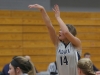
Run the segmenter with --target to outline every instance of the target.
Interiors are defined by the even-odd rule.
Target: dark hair
[[[21,69],[23,73],[28,73],[30,69],[31,71],[32,67],[31,63],[27,60],[23,59],[23,57],[14,57],[11,63],[12,66],[16,67],[20,67],[20,69]]]
[[[16,58],[18,56],[13,56],[12,59]]]
[[[76,28],[72,25],[70,24],[66,24],[66,26],[67,26],[70,33],[74,36],[78,35],[77,34]]]
[[[84,56],[89,55],[91,54],[89,53],[85,53]]]
[[[15,69],[18,67],[22,70],[23,73],[28,73],[34,69],[33,64],[30,62],[32,61],[30,61],[24,57],[22,56],[17,56],[12,59],[11,64]],[[33,75],[35,75],[35,70],[34,73]],[[29,75],[30,75],[30,74],[29,73]]]

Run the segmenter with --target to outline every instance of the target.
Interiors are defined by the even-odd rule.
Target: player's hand
[[[40,10],[45,8],[44,7],[38,4],[35,4],[27,6],[30,8],[35,8]]]
[[[58,5],[56,5],[58,4],[54,5],[53,11],[55,12],[55,17],[60,17],[60,10]]]

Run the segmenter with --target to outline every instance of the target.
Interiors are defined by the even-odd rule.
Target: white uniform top
[[[55,62],[53,62],[49,64],[47,71],[51,73],[54,72],[52,73],[56,73],[51,75],[58,75],[58,72],[57,67]]]
[[[54,62],[53,62],[49,64],[47,71],[52,72],[56,72],[57,68],[56,70],[56,66]]]
[[[58,73],[60,75],[78,75],[77,72],[77,66],[78,58],[77,53],[78,51],[80,55],[81,51],[82,50],[78,50],[70,43],[68,44],[66,48],[65,47],[64,43],[60,42],[58,45],[58,47],[56,53],[56,58]]]

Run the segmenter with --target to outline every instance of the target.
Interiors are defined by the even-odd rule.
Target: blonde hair
[[[78,61],[78,66],[77,64],[78,68],[80,68],[85,75],[95,75],[95,73],[93,69],[93,65],[92,61],[88,58],[83,58]]]

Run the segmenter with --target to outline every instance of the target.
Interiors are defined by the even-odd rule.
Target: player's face
[[[66,39],[66,38],[63,33],[61,29],[60,28],[59,35],[59,40],[65,41],[63,40]]]
[[[9,72],[8,70],[9,75],[15,75],[15,71],[14,67],[10,64],[9,65]]]

